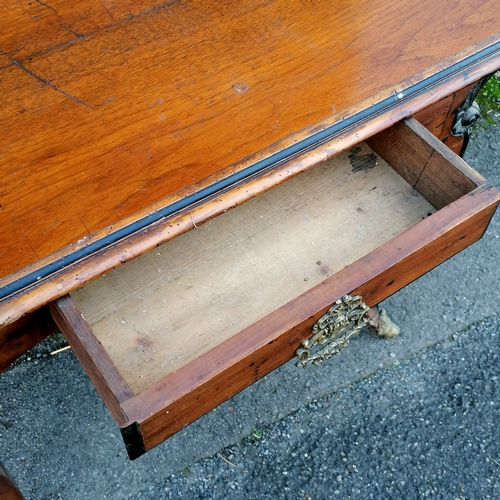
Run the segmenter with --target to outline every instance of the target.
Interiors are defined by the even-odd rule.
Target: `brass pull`
[[[313,334],[311,338],[302,342],[302,346],[295,352],[299,360],[296,365],[298,368],[304,368],[311,364],[317,365],[336,354],[347,345],[351,337],[357,334],[367,323],[365,315],[369,308],[362,300],[362,296],[355,296],[345,295],[334,303],[330,308],[314,325],[312,329]],[[312,351],[317,345],[325,347],[320,347]]]

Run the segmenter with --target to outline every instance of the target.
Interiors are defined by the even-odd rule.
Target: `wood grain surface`
[[[367,141],[410,185],[437,209],[442,208],[468,193],[480,185],[485,184],[486,180],[446,146],[418,122],[414,118],[398,123],[392,127],[374,136]]]
[[[336,123],[363,101],[365,109],[392,93],[399,81],[407,86],[451,64],[446,58],[457,53],[456,61],[498,39],[500,13],[495,1],[455,1],[452,7],[445,3],[377,0],[368,2],[313,2],[289,1],[221,2],[215,5],[197,0],[156,4],[146,1],[123,5],[118,2],[4,2],[0,24],[0,85],[3,140],[0,158],[0,276],[5,277],[88,236],[111,231],[121,220],[146,212],[153,205],[211,184],[259,157],[259,152],[275,143],[280,150],[297,130],[306,136],[326,123]]]
[[[114,0],[74,0],[70,2],[63,0],[49,0],[45,2],[38,0],[5,0],[0,7],[1,18],[0,43],[0,68],[9,65],[9,57],[19,60],[26,60],[54,49],[80,41],[126,21],[148,14],[156,9],[165,8],[170,2],[160,2],[152,0],[137,0],[126,2]]]
[[[92,254],[87,258],[81,258],[45,278],[39,279],[38,271],[55,260],[73,256],[72,252],[87,251],[90,245],[100,242],[100,238],[109,232],[102,231],[36,262],[5,278],[0,278],[0,290],[13,279],[22,279],[34,273],[35,283],[28,284],[27,288],[20,288],[21,292],[0,300],[0,325],[6,325],[75,289],[108,271],[188,231],[281,183],[355,145],[361,141],[413,114],[415,110],[422,109],[443,99],[451,89],[464,84],[464,78],[476,80],[500,63],[500,53],[476,65],[454,74],[437,88],[418,93],[402,103],[390,104],[383,108],[376,117],[358,122],[353,126],[342,129],[329,140],[316,145],[314,150],[306,150],[297,155],[292,155],[287,161],[273,164],[258,175],[251,176],[227,190],[178,212],[167,218],[162,217],[140,229]],[[113,227],[114,231],[125,230],[129,222],[139,216],[148,218],[157,213],[147,210],[121,221]],[[173,195],[163,200],[163,204],[171,203]],[[356,108],[363,109],[370,103],[360,103]],[[192,190],[187,189],[180,194],[187,197]],[[158,203],[154,208],[160,210],[162,205]],[[301,138],[300,132],[296,138],[292,142]],[[115,231],[108,234],[113,237]]]

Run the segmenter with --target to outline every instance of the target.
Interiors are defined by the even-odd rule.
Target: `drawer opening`
[[[70,295],[134,393],[138,393],[315,286],[435,211],[431,204],[421,196],[386,162],[365,144],[361,144],[220,216],[117,269]]]
[[[321,164],[116,269],[52,304],[51,311],[123,431],[133,459],[292,357],[313,323],[337,297],[369,284],[368,305],[375,304],[480,237],[498,202],[498,191],[484,185],[484,179],[415,122],[409,119]],[[474,226],[466,238],[462,236],[464,224]],[[390,277],[391,268],[397,277]]]

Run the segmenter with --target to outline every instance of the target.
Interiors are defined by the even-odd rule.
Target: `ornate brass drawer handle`
[[[362,301],[362,296],[355,296],[345,295],[334,303],[330,308],[314,325],[312,329],[313,334],[311,338],[302,342],[302,346],[295,352],[299,360],[295,366],[305,368],[311,364],[316,365],[340,352],[348,343],[351,337],[355,335],[367,324],[374,328],[380,336],[387,338],[394,337],[400,333],[399,327],[390,320],[384,309],[379,310],[375,307],[371,309]]]
[[[334,303],[330,308],[314,325],[312,329],[313,334],[311,338],[302,342],[302,347],[297,350],[296,354],[299,359],[297,367],[304,368],[311,364],[317,365],[336,354],[347,345],[351,337],[358,333],[368,322],[365,315],[369,308],[362,300],[362,296],[355,296],[345,295]],[[317,345],[325,347],[320,347],[313,351],[311,350]]]

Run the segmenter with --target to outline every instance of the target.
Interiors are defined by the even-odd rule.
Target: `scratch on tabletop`
[[[39,257],[33,247],[30,241],[28,240],[30,239],[27,240],[29,245],[30,245],[30,247],[34,254],[37,259],[39,259]]]
[[[91,235],[91,234],[87,227],[80,216],[78,216],[79,219],[82,224],[85,228],[89,236]]]
[[[42,2],[43,1],[37,0],[36,1],[37,3],[51,10],[55,13],[57,17],[60,17],[55,9],[47,4]]]
[[[106,11],[110,17],[110,18],[114,19],[113,15],[110,12],[107,8],[103,3],[101,0],[99,0],[99,2],[101,5]]]
[[[86,107],[93,110],[94,108],[77,98],[65,92],[37,75],[28,69],[23,65],[19,62],[12,58],[9,58],[10,61],[24,71],[34,78],[39,81],[44,85],[46,85],[65,96]]]
[[[115,98],[113,97],[109,97],[111,98],[108,98],[104,100],[99,104],[102,105],[106,103],[114,100]]]
[[[178,3],[181,1],[179,0],[169,0],[161,4],[153,7],[149,9],[147,9],[139,14],[138,14],[132,17],[136,18],[140,16],[146,15],[152,12],[161,10],[163,8],[171,6],[173,4]]]
[[[74,31],[66,26],[62,24],[60,24],[61,27],[71,33],[78,38],[85,38],[85,36],[78,33]]]
[[[198,227],[195,222],[193,216],[191,212],[190,214],[192,223],[194,227],[194,228],[198,229]]]

